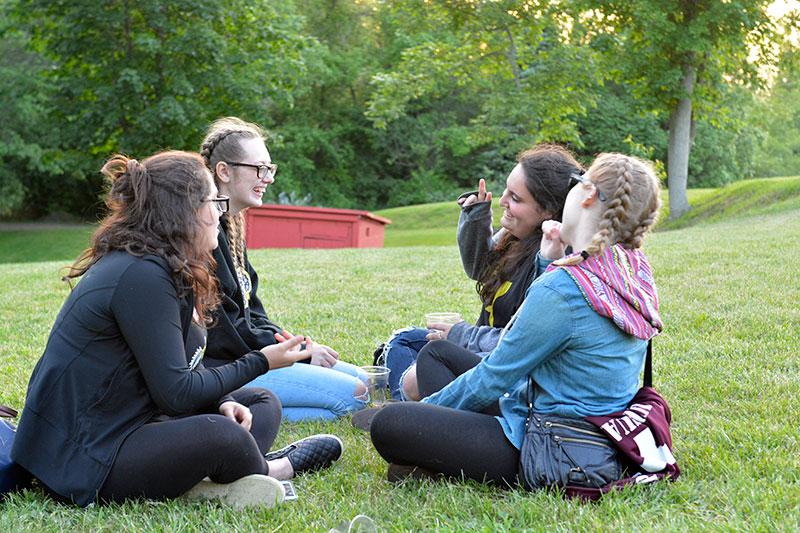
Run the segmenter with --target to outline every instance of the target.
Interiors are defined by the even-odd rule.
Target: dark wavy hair
[[[551,144],[540,144],[521,152],[517,157],[517,162],[521,165],[525,178],[526,187],[538,204],[546,211],[553,213],[553,220],[561,220],[565,201],[572,184],[570,179],[571,173],[584,170],[570,152],[562,146]],[[484,305],[489,305],[502,284],[511,279],[524,263],[530,261],[539,249],[542,237],[541,227],[537,227],[530,235],[520,240],[507,231],[490,253],[487,262],[477,281],[476,288]]]
[[[196,307],[202,323],[210,324],[210,311],[218,305],[217,281],[213,274],[216,265],[211,251],[199,249],[203,228],[198,215],[202,202],[210,193],[209,173],[201,156],[196,153],[177,151],[166,151],[154,155],[141,162],[118,154],[106,162],[101,171],[110,182],[105,202],[109,212],[92,236],[91,244],[72,265],[64,278],[68,282],[83,275],[94,264],[107,254],[114,251],[124,251],[135,256],[155,255],[164,258],[168,264],[180,297],[192,290],[196,300]]]

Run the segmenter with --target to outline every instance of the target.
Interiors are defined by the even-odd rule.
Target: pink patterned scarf
[[[602,316],[611,318],[615,325],[627,333],[643,340],[648,340],[660,333],[664,326],[658,311],[658,297],[652,273],[652,269],[643,253],[639,249],[629,250],[618,244],[607,248],[600,256],[590,256],[579,264],[570,266],[558,266],[551,264],[546,271],[562,268],[569,274],[578,286],[590,307]]]

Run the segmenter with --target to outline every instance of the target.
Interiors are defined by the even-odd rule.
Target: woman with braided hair
[[[258,294],[259,277],[249,261],[245,244],[244,214],[247,208],[261,206],[263,192],[274,180],[277,169],[265,145],[263,131],[256,125],[231,116],[212,123],[202,144],[200,152],[221,193],[230,197],[230,209],[220,219],[219,245],[214,252],[221,304],[214,316],[215,324],[209,330],[206,365],[210,366],[226,363],[239,358],[242,354],[283,341],[290,336],[269,319]],[[256,379],[250,386],[267,388],[277,395],[283,406],[283,416],[290,421],[314,419],[332,419],[363,408],[367,400],[366,377],[358,367],[340,360],[337,352],[323,344],[314,344],[309,357],[304,363],[270,372]]]
[[[543,224],[544,236],[537,259],[538,276],[495,349],[473,368],[421,402],[392,403],[376,413],[371,425],[371,438],[378,452],[389,462],[389,480],[412,476],[441,474],[510,486],[531,484],[519,477],[520,452],[530,405],[531,423],[545,427],[589,424],[582,417],[611,414],[625,408],[638,390],[648,340],[662,329],[652,271],[641,249],[645,235],[655,222],[659,208],[659,183],[649,163],[622,154],[601,154],[568,194],[561,224],[551,221]],[[557,436],[548,449],[538,449],[545,468],[557,469],[557,461],[570,459],[558,451],[560,442]],[[622,476],[619,459],[613,454],[603,485]],[[574,440],[599,439],[585,428],[572,433]],[[500,415],[495,417],[483,412],[492,405],[498,405]],[[562,258],[567,245],[577,252]],[[578,467],[572,474],[578,479],[585,473]],[[601,434],[599,446],[611,445]]]

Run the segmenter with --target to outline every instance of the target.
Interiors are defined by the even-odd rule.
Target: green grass
[[[739,181],[719,189],[706,189],[690,190],[689,199],[692,210],[678,220],[667,220],[667,211],[663,213],[660,229],[674,229],[686,227],[705,221],[715,221],[729,219],[746,214],[753,215],[782,212],[800,208],[800,176]],[[665,203],[665,209],[668,204],[668,199]]]
[[[696,224],[702,221],[720,220],[749,213],[768,213],[800,208],[800,177],[787,178],[774,178],[742,181],[720,189],[689,189],[688,198],[693,208],[685,217],[675,221],[668,221],[668,195],[666,190],[662,193],[663,207],[658,229],[675,229]],[[427,245],[432,246],[449,246],[456,242],[456,227],[460,211],[455,201],[380,210],[375,213],[393,221],[385,230],[385,248]],[[94,226],[88,225],[84,227],[71,226],[55,229],[35,229],[8,231],[0,231],[0,263],[34,262],[50,260],[61,260],[67,263],[74,259],[87,245]],[[493,206],[495,224],[499,222],[503,210],[496,200]]]
[[[56,260],[70,262],[76,258],[82,250],[88,247],[89,239],[95,228],[92,224],[84,226],[67,226],[59,228],[37,229],[24,229],[8,231],[0,231],[0,263],[23,263]]]
[[[210,504],[142,502],[80,509],[54,503],[35,490],[15,495],[1,505],[0,531],[21,530],[326,530],[361,513],[371,516],[382,530],[570,530],[683,531],[689,530],[792,531],[800,529],[800,406],[800,306],[800,264],[796,254],[800,223],[800,210],[794,209],[712,222],[652,235],[645,248],[655,268],[666,328],[655,344],[655,383],[672,405],[674,449],[684,475],[676,483],[626,490],[589,506],[563,500],[555,494],[497,490],[469,482],[407,482],[395,487],[384,480],[385,465],[372,447],[367,434],[354,430],[347,421],[282,426],[277,446],[316,431],[333,432],[343,437],[347,448],[343,460],[330,470],[295,480],[300,500],[275,509],[240,512]],[[421,323],[424,312],[448,310],[473,319],[478,306],[473,283],[463,275],[455,246],[417,247],[351,250],[265,250],[252,252],[253,263],[262,275],[264,298],[277,321],[293,331],[306,332],[337,348],[347,361],[368,364],[373,347],[396,327]],[[68,291],[59,280],[60,261],[0,265],[0,403],[22,406],[29,375],[44,347],[51,324]]]

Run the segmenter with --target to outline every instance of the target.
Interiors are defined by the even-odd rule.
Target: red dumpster
[[[279,205],[264,205],[248,209],[246,213],[246,244],[249,249],[268,248],[334,248],[357,247],[383,247],[384,239],[384,226],[391,223],[390,220],[365,211],[344,209]]]

